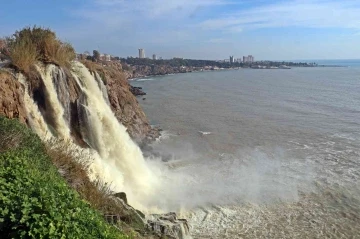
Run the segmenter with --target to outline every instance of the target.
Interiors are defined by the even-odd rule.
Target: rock
[[[20,122],[25,123],[27,122],[27,114],[26,110],[23,95],[24,97],[24,89],[22,85],[18,82],[12,74],[5,71],[1,71],[0,74],[0,114],[8,118],[16,118],[20,120]]]
[[[128,204],[127,199],[126,193],[122,192],[118,193],[116,193],[112,196],[119,198],[124,201],[125,204]]]
[[[142,87],[135,87],[130,85],[130,90],[133,94],[135,96],[139,96],[146,95],[146,93],[142,91]]]
[[[151,215],[151,219],[148,219],[147,223],[150,230],[154,231],[158,236],[163,237],[169,238],[180,239],[191,238],[188,225],[187,220],[183,219],[178,219],[176,215],[176,213],[172,212],[165,214],[157,214]]]
[[[103,68],[104,74],[106,78],[107,83],[106,87],[107,87],[109,97],[110,105],[117,119],[126,127],[128,132],[133,139],[138,142],[143,141],[151,130],[151,127],[145,114],[139,104],[134,95],[131,91],[131,87],[122,71],[118,70],[115,63],[111,63],[114,64]],[[122,65],[118,63],[120,66]]]

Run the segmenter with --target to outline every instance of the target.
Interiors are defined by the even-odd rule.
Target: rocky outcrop
[[[23,98],[24,94],[24,88],[20,83],[16,81],[14,76],[12,74],[0,69],[0,115],[3,115],[10,119],[15,118],[19,118],[20,122],[25,123],[27,122],[26,111]]]
[[[130,86],[130,90],[133,94],[135,96],[139,96],[146,95],[146,94],[142,89],[142,87],[138,87]]]
[[[157,234],[158,236],[175,239],[180,239],[191,238],[189,230],[189,226],[186,219],[178,219],[176,215],[176,213],[172,212],[165,214],[156,214],[151,216],[152,218],[147,221],[147,225],[149,229]]]
[[[126,201],[126,194],[122,192],[123,193],[117,193],[113,195],[113,199],[120,205],[125,208],[126,208],[126,212],[121,215],[105,215],[105,219],[112,224],[116,224],[116,222],[121,221],[125,222],[137,231],[141,235],[147,238],[158,238],[181,239],[187,239],[191,238],[189,230],[189,226],[186,219],[178,219],[176,213],[172,212],[164,214],[153,214],[146,218],[144,214],[130,206]]]

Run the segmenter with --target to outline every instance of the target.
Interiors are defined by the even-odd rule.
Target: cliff
[[[23,123],[27,122],[26,116],[26,112],[24,104],[24,90],[22,85],[18,82],[17,82],[12,74],[4,70],[0,70],[0,115],[3,115],[10,119],[17,118]]]
[[[127,128],[128,132],[133,139],[138,142],[142,142],[149,137],[156,137],[151,127],[145,114],[141,108],[136,98],[131,91],[131,87],[122,72],[121,63],[110,63],[106,65],[90,62],[84,62],[93,72],[98,72],[106,87],[108,94],[110,105],[118,121]],[[80,140],[78,107],[77,103],[79,98],[79,89],[71,73],[65,68],[54,68],[53,81],[56,87],[60,102],[65,106],[65,114],[71,128],[72,136],[76,139],[79,144],[84,145]],[[14,77],[15,72],[10,69],[2,69],[0,72],[0,115],[4,115],[8,118],[17,118],[23,123],[27,123],[27,113],[24,106],[24,87]],[[29,92],[39,106],[40,110],[44,115],[44,118],[51,122],[50,116],[48,111],[49,107],[46,102],[46,93],[42,77],[38,72],[34,71],[27,75],[28,81]]]
[[[129,204],[144,209],[149,195],[156,196],[153,185],[158,182],[156,175],[147,165],[142,152],[132,139],[143,142],[148,140],[150,135],[154,134],[125,77],[120,63],[95,63],[90,61],[80,62],[75,61],[75,51],[70,45],[59,40],[51,30],[34,27],[18,31],[11,37],[6,39],[4,46],[0,46],[7,63],[0,65],[0,125],[0,156],[7,167],[0,167],[0,172],[8,181],[0,182],[0,188],[7,188],[12,182],[17,188],[6,191],[3,198],[16,196],[15,200],[5,200],[11,210],[0,213],[0,234],[13,237],[17,233],[30,235],[30,229],[36,228],[37,237],[51,237],[54,233],[63,237],[90,238],[113,238],[110,234],[124,236],[123,232],[132,234],[134,238],[157,238],[165,236],[169,238],[182,238],[189,233],[186,220],[177,219],[175,214],[153,215],[148,221],[141,212],[133,208]],[[69,220],[69,226],[87,225],[89,227],[63,230],[61,223],[55,220],[63,221],[63,212]],[[32,220],[23,225],[25,218],[20,214],[33,215],[40,212],[36,219],[40,219],[41,223]],[[22,124],[4,119],[1,115],[11,118],[17,118]],[[43,224],[46,215],[50,215],[48,223]],[[37,202],[55,202],[41,205]],[[22,203],[30,198],[30,203]],[[110,227],[105,221],[115,225]],[[32,130],[27,129],[24,125],[30,126]],[[29,209],[34,207],[34,212]]]
[[[131,87],[128,82],[126,77],[122,71],[122,67],[120,63],[112,62],[107,62],[103,65],[97,64],[96,69],[102,76],[105,80],[105,84],[108,91],[109,99],[111,107],[115,115],[122,124],[128,129],[128,133],[132,136],[132,138],[139,142],[145,139],[145,138],[151,131],[151,127],[145,114],[141,108],[135,96],[131,91]]]

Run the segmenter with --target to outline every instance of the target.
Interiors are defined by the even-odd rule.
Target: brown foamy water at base
[[[286,71],[255,70],[247,69],[214,72],[183,74],[161,77],[153,77],[151,81],[131,82],[137,86],[141,86],[147,94],[147,101],[140,101],[151,122],[159,125],[171,136],[154,145],[154,150],[166,154],[172,154],[172,160],[167,163],[170,173],[162,181],[169,184],[171,194],[164,194],[161,201],[166,210],[178,211],[189,220],[193,238],[360,238],[360,79],[360,68],[294,68]],[[178,180],[168,176],[174,173]]]

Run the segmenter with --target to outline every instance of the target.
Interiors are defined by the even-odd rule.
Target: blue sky
[[[137,48],[144,48],[148,57],[154,53],[165,58],[180,57],[202,59],[224,59],[233,54],[237,59],[244,55],[253,54],[257,60],[328,59],[355,59],[360,58],[360,0],[172,0],[44,0],[13,0],[1,2],[0,10],[0,36],[6,36],[25,26],[37,25],[51,28],[56,32],[59,38],[72,43],[78,52],[91,51],[98,48],[101,52],[124,57],[129,56],[137,56]]]

